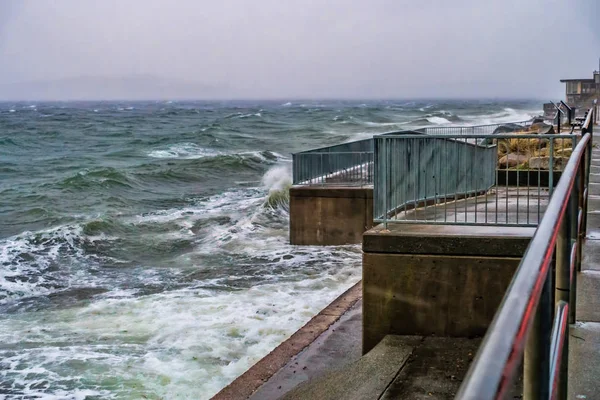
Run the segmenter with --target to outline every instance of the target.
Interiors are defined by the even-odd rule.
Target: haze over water
[[[108,102],[0,103],[0,363],[0,398],[69,399],[209,398],[295,331],[342,292],[361,278],[361,246],[299,247],[288,245],[288,206],[285,193],[290,183],[292,152],[363,138],[392,130],[435,125],[468,125],[525,120],[541,112],[541,101],[473,101],[142,102]]]

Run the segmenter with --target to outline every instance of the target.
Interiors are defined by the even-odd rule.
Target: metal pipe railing
[[[338,185],[342,184],[355,185],[370,185],[373,181],[372,167],[373,163],[373,139],[366,139],[325,147],[292,154],[293,172],[293,184],[316,185]]]
[[[386,225],[392,223],[473,225],[537,226],[555,185],[568,159],[580,136],[567,134],[526,134],[522,133],[483,135],[468,134],[458,135],[418,135],[408,132],[375,136],[374,181],[374,221]]]
[[[575,148],[549,203],[544,216],[530,243],[462,385],[456,399],[488,400],[505,398],[512,388],[516,374],[524,358],[524,399],[553,398],[566,399],[569,349],[567,319],[572,323],[576,314],[574,297],[570,295],[576,291],[576,273],[581,267],[581,257],[577,255],[582,244],[584,224],[579,213],[586,213],[587,196],[593,127],[593,111],[590,110],[584,129],[584,135]],[[556,289],[556,312],[547,299],[549,289]],[[556,279],[551,279],[553,258],[555,262]],[[553,326],[552,333],[544,327]]]

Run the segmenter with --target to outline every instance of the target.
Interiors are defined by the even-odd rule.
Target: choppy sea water
[[[361,277],[360,246],[298,247],[288,244],[288,205],[284,194],[291,181],[291,152],[369,137],[376,133],[433,125],[470,125],[524,120],[541,113],[541,101],[481,101],[283,102],[146,102],[0,103],[0,399],[206,399],[212,396],[290,335]]]

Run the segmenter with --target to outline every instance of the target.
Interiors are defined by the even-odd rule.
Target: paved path
[[[600,139],[595,138],[594,142],[597,147],[593,149],[592,156],[589,194],[588,201],[587,234],[583,249],[582,271],[578,274],[577,305],[577,324],[571,327],[569,341],[570,346],[569,369],[569,398],[574,400],[583,399],[589,400],[600,399]]]

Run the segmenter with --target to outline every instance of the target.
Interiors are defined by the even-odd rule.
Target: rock
[[[509,123],[498,126],[494,131],[493,134],[511,133],[514,132],[518,131],[523,130],[523,127],[519,125],[510,123]]]
[[[549,170],[550,161],[550,157],[531,157],[529,160],[529,168],[533,170],[537,169],[544,170]],[[566,165],[569,159],[568,157],[555,156],[553,159],[553,164],[554,170],[562,170]]]
[[[528,129],[531,133],[544,134],[553,134],[555,133],[554,128],[552,125],[546,124],[543,122],[536,122],[531,125]]]
[[[573,151],[571,147],[567,147],[565,148],[556,150],[556,154],[561,157],[570,157]]]
[[[510,153],[500,158],[498,163],[500,168],[503,169],[515,167],[523,163],[527,162],[528,159],[526,155],[515,153]]]
[[[532,124],[540,123],[544,123],[544,118],[542,117],[536,117],[532,120]]]

